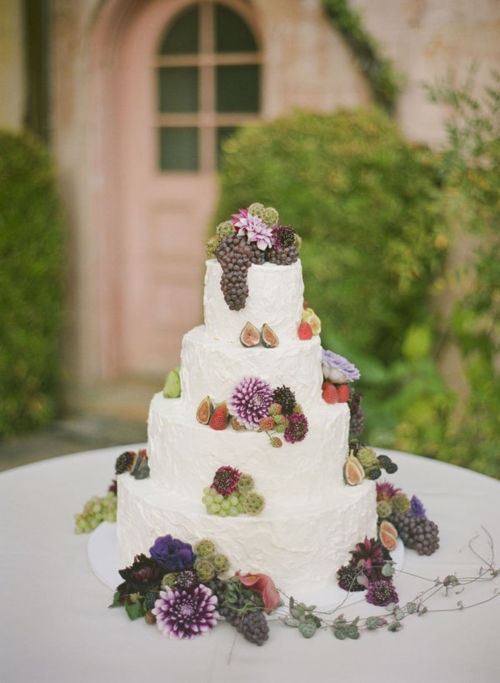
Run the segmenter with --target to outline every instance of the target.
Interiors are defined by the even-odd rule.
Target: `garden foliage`
[[[423,147],[410,144],[383,112],[375,108],[326,114],[298,111],[271,122],[240,129],[225,145],[219,204],[215,221],[223,220],[236,209],[257,201],[277,207],[282,224],[290,223],[303,238],[302,258],[307,301],[322,318],[322,345],[346,356],[361,369],[362,379],[356,385],[362,392],[368,422],[364,438],[374,445],[405,449],[435,457],[454,460],[449,427],[455,413],[457,398],[446,385],[439,371],[439,346],[442,340],[442,314],[435,306],[435,284],[444,276],[449,234],[449,220],[442,199],[447,178],[440,156]]]
[[[58,406],[58,383],[61,370],[60,335],[63,318],[63,309],[65,268],[63,220],[60,201],[56,189],[52,162],[44,145],[30,135],[2,131],[0,135],[0,346],[0,437],[45,425],[56,414]]]

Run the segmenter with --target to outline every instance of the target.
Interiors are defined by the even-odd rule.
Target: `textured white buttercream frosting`
[[[264,323],[269,324],[280,340],[296,338],[297,329],[301,321],[304,289],[300,259],[289,266],[281,266],[268,263],[259,266],[253,265],[248,269],[247,278],[249,292],[244,308],[238,311],[230,310],[225,303],[220,285],[222,269],[217,260],[207,260],[206,265],[204,296],[204,321],[208,335],[215,340],[237,341],[244,324],[249,321],[260,329]]]
[[[207,261],[204,297],[205,324],[191,330],[184,336],[181,355],[181,398],[168,400],[158,393],[151,402],[148,425],[148,450],[151,478],[137,481],[127,473],[118,477],[117,535],[122,561],[128,565],[137,553],[147,552],[157,536],[169,534],[191,543],[210,537],[230,560],[232,571],[268,573],[284,592],[322,589],[334,579],[336,570],[348,559],[349,552],[357,542],[376,534],[376,496],[374,483],[367,481],[356,487],[345,486],[342,469],[348,450],[350,412],[347,404],[326,404],[321,397],[321,349],[319,337],[304,341],[297,339],[303,304],[303,286],[300,260],[290,266],[252,265],[248,271],[249,295],[245,308],[236,312],[227,308],[220,289],[221,268],[215,260]],[[245,377],[258,377],[276,388],[283,385],[290,387],[308,420],[308,433],[303,441],[273,449],[264,432],[219,430],[197,423],[196,410],[201,400],[208,395],[214,402],[229,401],[234,388]],[[253,477],[256,489],[266,500],[264,511],[256,516],[219,517],[207,513],[202,502],[203,489],[211,484],[217,468],[227,464]],[[260,329],[266,322],[280,338],[277,348],[243,347],[238,339],[246,321]]]

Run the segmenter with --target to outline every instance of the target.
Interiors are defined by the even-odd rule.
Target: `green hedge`
[[[410,327],[428,319],[429,288],[435,273],[441,267],[442,255],[435,245],[442,226],[434,200],[440,182],[429,152],[409,145],[385,115],[374,109],[359,111],[342,111],[328,116],[301,111],[260,126],[243,128],[226,144],[221,181],[221,193],[216,220],[222,220],[238,207],[257,201],[276,206],[283,222],[291,224],[303,238],[302,258],[306,288],[305,297],[323,320],[323,338],[325,343],[351,355],[360,362],[367,356],[373,356],[385,365],[401,354],[406,332]]]
[[[0,329],[0,436],[10,435],[44,425],[57,414],[60,370],[60,337],[63,320],[65,268],[64,223],[50,155],[44,145],[30,135],[0,131],[0,319],[2,323]]]

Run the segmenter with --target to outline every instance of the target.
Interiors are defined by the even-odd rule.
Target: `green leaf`
[[[142,605],[141,601],[133,603],[126,603],[125,608],[128,616],[131,620],[135,620],[140,618],[144,616],[145,610]]]

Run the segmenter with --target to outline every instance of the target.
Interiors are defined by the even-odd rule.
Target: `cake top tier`
[[[296,338],[297,329],[302,317],[304,288],[299,258],[300,240],[292,226],[281,225],[278,212],[274,208],[255,202],[218,225],[214,236],[208,241],[207,250],[208,256],[204,295],[204,317],[207,331],[213,338],[231,341],[236,341],[244,325],[250,323],[260,329],[264,325],[271,326],[273,334],[283,338],[290,337]]]
[[[260,329],[265,324],[270,325],[281,341],[288,339],[297,339],[297,329],[301,321],[303,306],[303,296],[304,288],[300,260],[287,267],[267,263],[250,266],[247,272],[248,295],[244,307],[240,310],[231,310],[225,303],[220,283],[223,272],[221,266],[214,258],[206,262],[204,297],[204,319],[207,332],[213,338],[237,343],[242,329],[248,321]]]

